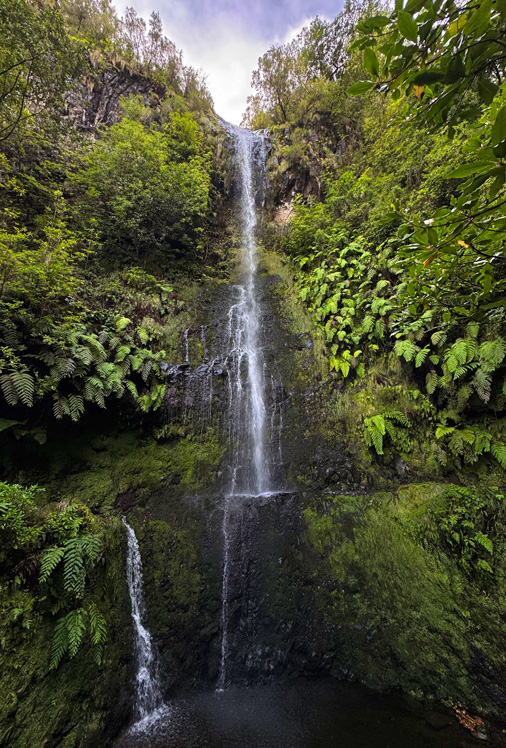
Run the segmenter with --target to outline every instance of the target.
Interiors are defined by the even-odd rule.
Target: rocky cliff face
[[[75,91],[69,93],[66,98],[66,114],[78,130],[95,134],[101,126],[109,126],[118,121],[120,113],[120,98],[134,95],[141,96],[146,106],[160,101],[165,95],[164,87],[147,77],[130,70],[126,67],[117,67],[112,65],[108,67],[98,67],[84,78],[82,85]]]

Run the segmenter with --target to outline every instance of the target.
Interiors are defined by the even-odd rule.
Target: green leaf
[[[416,22],[411,15],[411,14],[405,11],[399,10],[398,13],[398,27],[401,34],[407,39],[416,43],[418,34],[418,27]]]
[[[379,62],[377,57],[373,49],[368,46],[364,51],[363,59],[365,68],[373,77],[377,77],[379,74]]]
[[[346,92],[348,95],[355,96],[363,94],[373,89],[375,84],[371,81],[359,81],[348,88]]]
[[[478,78],[478,91],[481,98],[486,105],[490,104],[499,90],[498,86],[490,80],[486,78]]]
[[[489,162],[476,161],[471,163],[463,164],[452,171],[447,175],[447,178],[460,178],[467,177],[473,174],[481,172],[491,167],[491,163]]]
[[[419,86],[429,85],[433,83],[441,81],[445,79],[445,75],[443,72],[436,70],[428,70],[418,73],[413,79],[413,84]]]
[[[506,105],[501,108],[501,109],[498,113],[495,120],[494,124],[491,130],[491,142],[494,146],[500,143],[504,140],[506,133]]]

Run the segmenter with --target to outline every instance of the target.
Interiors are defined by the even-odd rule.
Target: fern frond
[[[420,350],[419,346],[418,346],[408,339],[398,340],[395,345],[395,352],[397,356],[402,357],[408,362],[412,361]]]
[[[483,402],[488,402],[490,398],[491,392],[491,378],[489,374],[483,368],[479,368],[476,372],[473,378],[472,382],[475,390],[478,395]]]
[[[57,668],[67,652],[69,648],[68,634],[67,627],[66,616],[62,616],[55,624],[51,649],[49,668],[52,670]]]
[[[482,370],[488,373],[493,373],[502,362],[506,354],[506,343],[503,338],[499,337],[493,340],[488,340],[483,342],[478,349],[478,353]]]
[[[435,332],[434,332],[431,337],[431,341],[433,345],[436,345],[440,347],[446,342],[447,335],[444,331],[440,330]]]
[[[11,372],[11,378],[20,401],[25,405],[29,407],[33,406],[34,395],[35,391],[35,385],[33,377],[27,372]]]
[[[63,574],[65,591],[73,593],[77,597],[81,597],[84,590],[85,580],[84,560],[82,549],[82,538],[77,537],[68,540],[64,547],[64,570]]]
[[[61,397],[57,392],[53,396],[54,400],[53,405],[53,412],[55,419],[59,419],[63,418],[64,412],[63,406],[63,402]]]
[[[90,365],[93,360],[93,356],[89,348],[83,345],[80,345],[75,348],[73,352],[75,357],[82,363],[86,366]]]
[[[395,421],[401,425],[410,428],[411,424],[405,415],[405,414],[399,411],[388,411],[383,414],[385,419],[389,419]]]
[[[78,421],[85,408],[84,401],[82,396],[78,395],[71,394],[68,398],[70,416],[73,421],[76,422]]]
[[[101,342],[95,337],[88,335],[81,335],[80,338],[82,343],[89,349],[92,356],[94,362],[98,364],[106,360],[107,356],[106,352]]]
[[[95,603],[91,603],[88,609],[88,614],[90,625],[90,634],[92,642],[95,648],[95,659],[97,664],[101,664],[104,644],[107,638],[107,628],[106,621],[98,609]]]
[[[501,442],[496,442],[491,445],[491,450],[492,454],[497,461],[504,470],[506,470],[506,445]]]
[[[426,379],[426,388],[428,395],[432,395],[438,386],[439,378],[436,371],[432,370],[427,374]]]
[[[10,405],[15,405],[18,403],[19,399],[14,383],[10,375],[5,374],[0,377],[0,386],[4,395],[6,402]]]
[[[437,440],[438,439],[443,438],[451,434],[455,431],[455,427],[449,427],[441,425],[439,425],[436,430],[436,431],[435,435]]]
[[[144,382],[146,382],[151,371],[152,367],[152,361],[148,359],[145,359],[140,369],[141,376]]]
[[[422,366],[430,351],[428,347],[425,347],[425,348],[421,350],[416,354],[415,363],[415,367],[418,368]]]
[[[385,323],[383,319],[378,319],[375,324],[374,326],[375,334],[376,337],[382,340],[384,338],[385,328]]]
[[[64,548],[62,547],[55,546],[47,549],[44,553],[42,557],[39,578],[40,583],[46,582],[46,581],[62,559],[64,555]]]
[[[135,383],[130,380],[125,380],[124,384],[129,393],[131,394],[134,399],[138,399],[138,392]]]
[[[78,608],[69,612],[65,617],[67,632],[68,649],[69,657],[72,658],[76,655],[83,639],[86,628],[85,617],[87,612],[82,608]]]

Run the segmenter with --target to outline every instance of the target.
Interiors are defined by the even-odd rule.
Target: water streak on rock
[[[156,659],[150,633],[145,626],[145,613],[142,565],[138,542],[134,530],[122,516],[127,533],[127,581],[130,598],[134,633],[134,649],[137,667],[135,713],[137,724],[145,726],[147,722],[157,718],[163,706],[160,684],[158,679]]]

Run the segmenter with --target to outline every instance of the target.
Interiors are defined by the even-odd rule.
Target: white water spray
[[[132,617],[134,628],[134,649],[137,663],[136,686],[136,699],[135,708],[137,721],[133,729],[137,729],[157,719],[164,709],[160,686],[157,674],[156,661],[151,636],[144,624],[145,618],[142,565],[138,542],[134,530],[122,516],[127,533],[127,581],[131,604]]]

